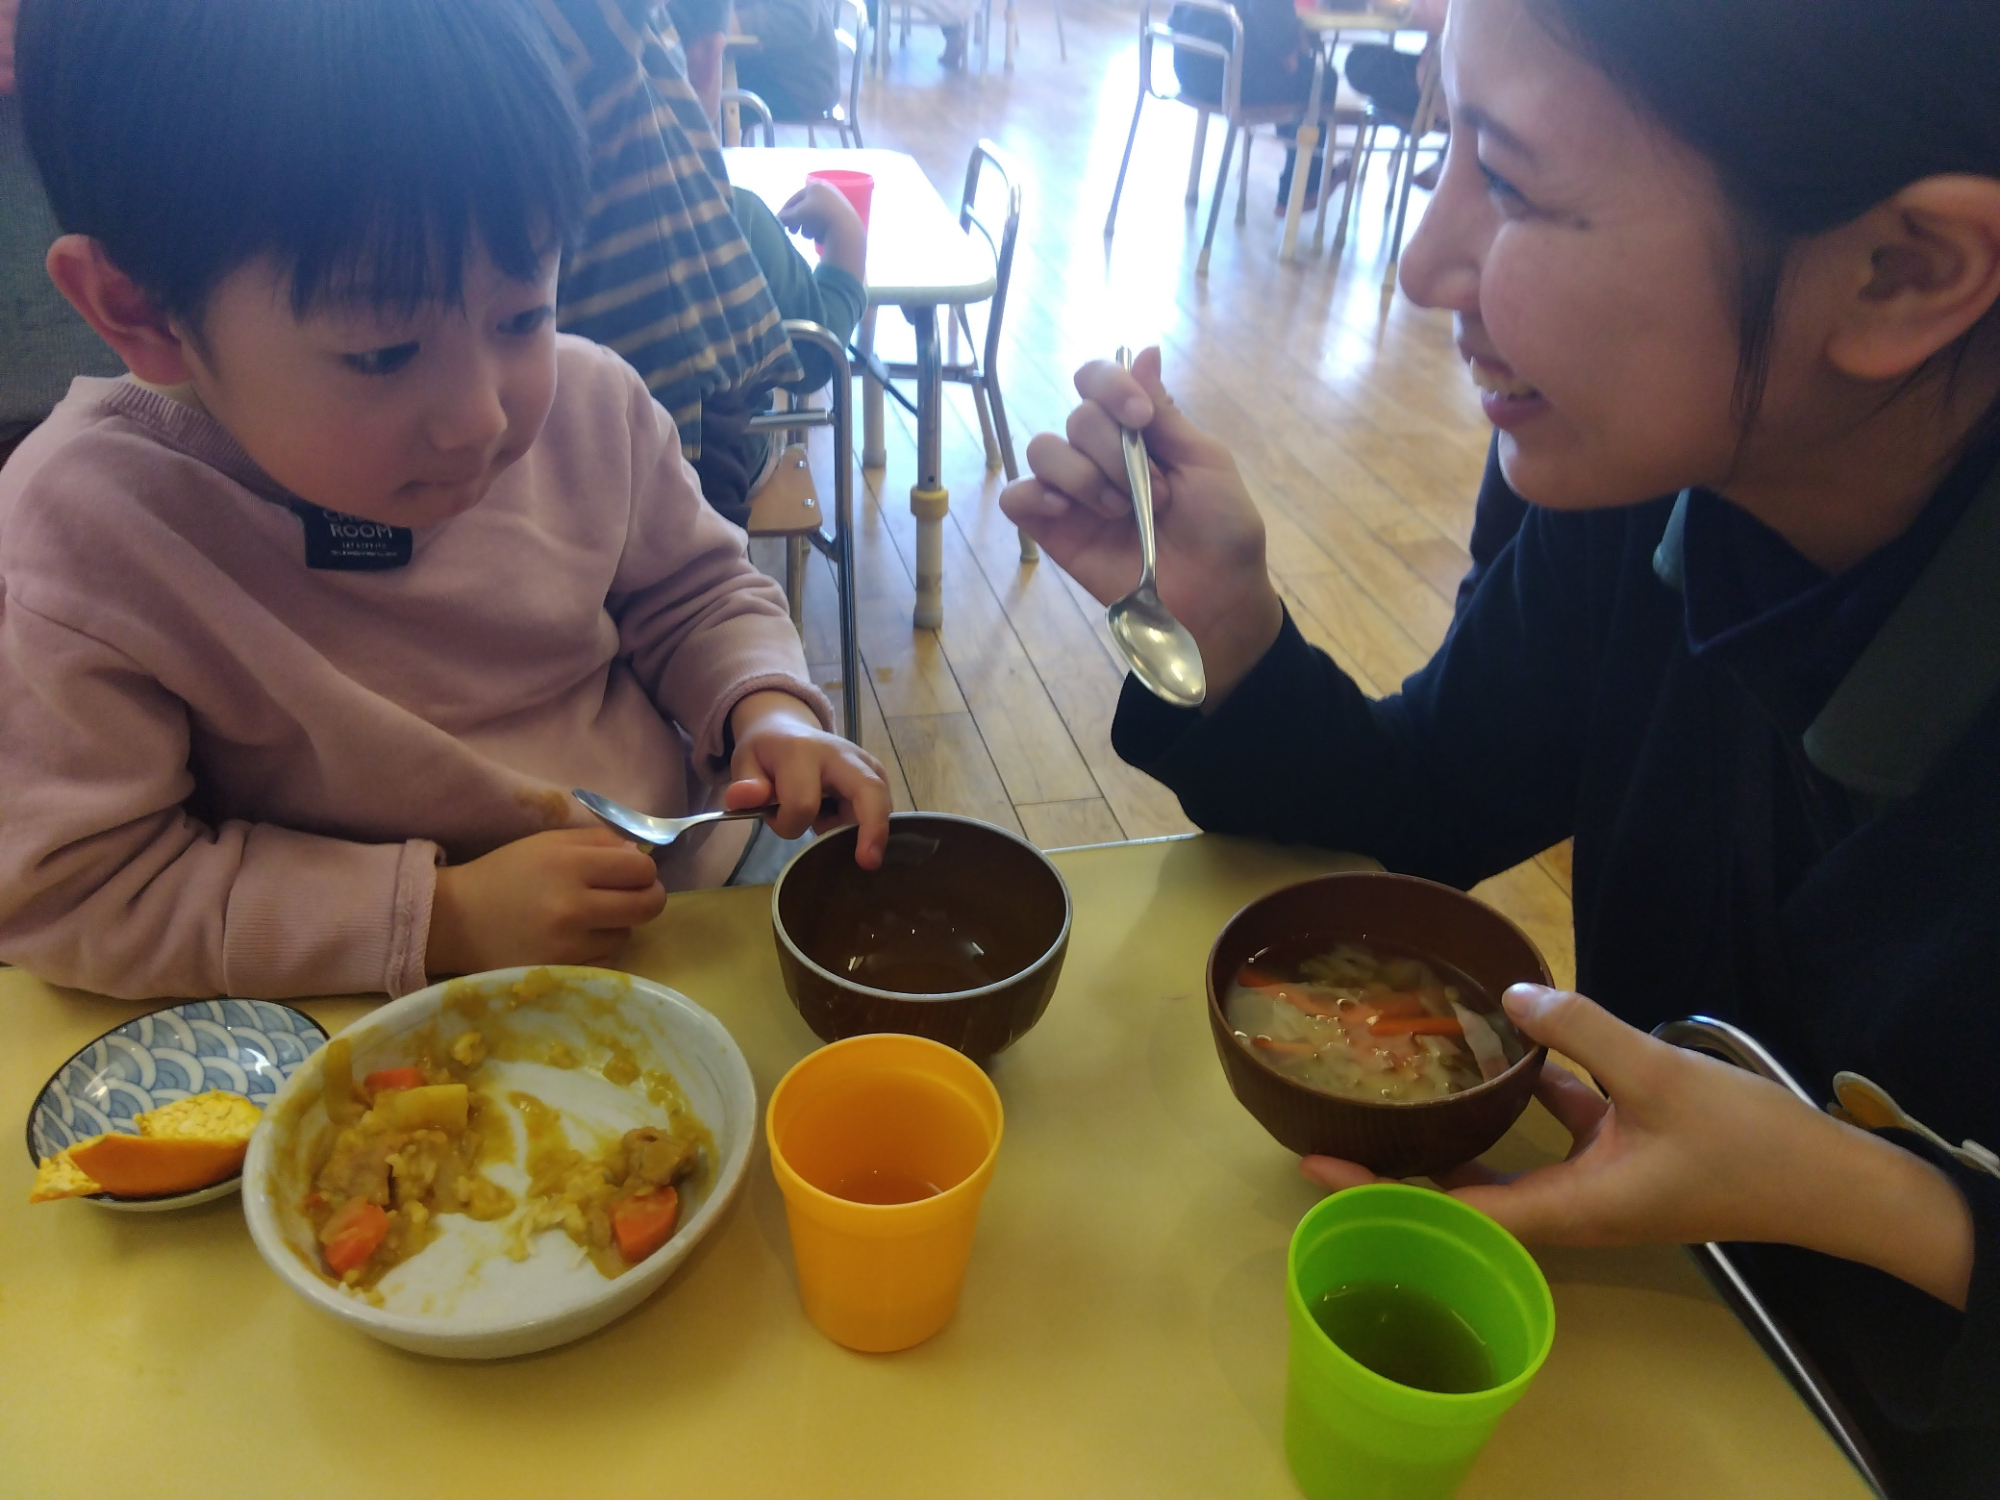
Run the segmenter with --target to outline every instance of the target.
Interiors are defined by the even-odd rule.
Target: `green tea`
[[[1321,1329],[1350,1357],[1386,1379],[1418,1389],[1454,1394],[1486,1390],[1495,1383],[1492,1359],[1483,1341],[1463,1318],[1434,1296],[1390,1282],[1365,1282],[1341,1286],[1322,1295],[1310,1308]]]

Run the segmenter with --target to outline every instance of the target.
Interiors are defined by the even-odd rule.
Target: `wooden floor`
[[[1233,182],[1206,279],[1192,273],[1203,221],[1183,203],[1195,114],[1174,104],[1148,103],[1113,240],[1101,232],[1136,93],[1136,18],[1131,11],[1064,0],[1070,58],[1058,62],[1053,13],[1042,0],[1022,0],[1022,51],[1014,72],[941,74],[936,30],[916,31],[864,93],[861,114],[868,144],[910,151],[955,205],[971,143],[990,137],[1025,169],[1026,206],[999,366],[1017,451],[1035,431],[1059,429],[1074,399],[1070,371],[1122,343],[1163,345],[1167,384],[1194,419],[1231,444],[1269,527],[1271,568],[1300,627],[1371,692],[1389,692],[1434,650],[1448,625],[1488,434],[1453,346],[1449,317],[1379,298],[1387,236],[1385,172],[1375,170],[1342,261],[1313,255],[1291,269],[1276,264],[1280,225],[1271,212],[1282,151],[1267,133],[1252,155],[1247,223],[1235,225]],[[912,630],[914,432],[892,403],[887,471],[865,474],[857,530],[865,742],[889,765],[899,806],[967,812],[1015,828],[1045,847],[1164,835],[1192,827],[1169,792],[1116,759],[1107,735],[1123,675],[1096,605],[1052,563],[1019,564],[1014,533],[996,507],[1003,476],[988,472],[969,393],[948,387],[943,466],[952,509],[944,531],[945,625],[936,632]],[[1572,971],[1566,847],[1497,878],[1481,890],[1532,932],[1565,983]],[[808,588],[807,650],[822,681],[839,679],[831,575],[816,566]],[[1205,215],[1222,141],[1213,129],[1199,212]]]

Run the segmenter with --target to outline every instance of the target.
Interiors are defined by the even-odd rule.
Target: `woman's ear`
[[[45,264],[51,279],[89,325],[116,352],[135,376],[155,385],[180,385],[192,376],[184,335],[110,259],[97,239],[71,233],[58,238],[49,249]]]
[[[1968,175],[1930,177],[1908,186],[1839,233],[1853,256],[1854,275],[1827,342],[1827,358],[1844,374],[1857,380],[1882,381],[1904,377],[1972,330],[2000,300],[2000,180]]]

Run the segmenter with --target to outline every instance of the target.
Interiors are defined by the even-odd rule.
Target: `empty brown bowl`
[[[1063,879],[1045,856],[1018,836],[980,820],[937,813],[894,814],[882,868],[865,871],[854,863],[855,828],[829,833],[797,854],[777,879],[772,896],[773,926],[781,972],[789,996],[811,1029],[826,1042],[866,1033],[898,1032],[933,1038],[981,1062],[1014,1042],[1040,1020],[1057,982],[1071,929],[1071,902]]]
[[[1300,1155],[1326,1155],[1351,1160],[1387,1177],[1426,1176],[1465,1163],[1491,1147],[1526,1109],[1547,1051],[1536,1046],[1499,1076],[1444,1098],[1410,1102],[1358,1100],[1327,1093],[1282,1074],[1239,1042],[1225,1015],[1224,1001],[1240,968],[1273,947],[1332,946],[1343,940],[1373,943],[1440,961],[1476,984],[1488,1010],[1514,982],[1552,983],[1547,966],[1530,940],[1508,919],[1462,891],[1418,878],[1381,872],[1347,872],[1327,875],[1281,889],[1246,906],[1226,925],[1211,951],[1207,979],[1210,1024],[1223,1069],[1238,1100],[1279,1142]]]

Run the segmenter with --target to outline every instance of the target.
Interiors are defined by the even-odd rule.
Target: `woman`
[[[1552,1069],[1541,1095],[1576,1138],[1570,1161],[1505,1182],[1470,1167],[1448,1185],[1530,1240],[1577,1244],[1743,1240],[1756,1282],[1856,1412],[1898,1494],[1992,1496],[2000,1483],[2000,1182],[1840,1123],[1752,1076],[1651,1040],[1644,1029],[1694,1011],[1725,1017],[1756,1033],[1822,1099],[1840,1068],[1868,1074],[1946,1138],[2000,1142],[2000,617],[2000,313],[2000,101],[1986,75],[2000,42],[2000,11],[1985,0],[1939,0],[1911,19],[1877,0],[1456,0],[1442,55],[1453,132],[1440,188],[1401,266],[1412,299],[1449,310],[1499,441],[1487,491],[1532,501],[1518,533],[1488,565],[1437,656],[1394,697],[1371,703],[1292,627],[1265,571],[1263,530],[1227,452],[1172,407],[1150,351],[1131,375],[1088,365],[1065,438],[1038,436],[1004,509],[1101,599],[1120,595],[1136,571],[1115,418],[1144,427],[1160,478],[1161,594],[1201,643],[1211,688],[1203,713],[1174,711],[1129,684],[1112,734],[1120,753],[1173,787],[1203,826],[1367,849],[1392,866],[1465,886],[1573,834],[1579,986],[1600,1001],[1517,986],[1506,1005],[1523,1028],[1589,1068],[1611,1099]],[[1367,1178],[1356,1166],[1317,1159],[1304,1170],[1335,1190]]]

